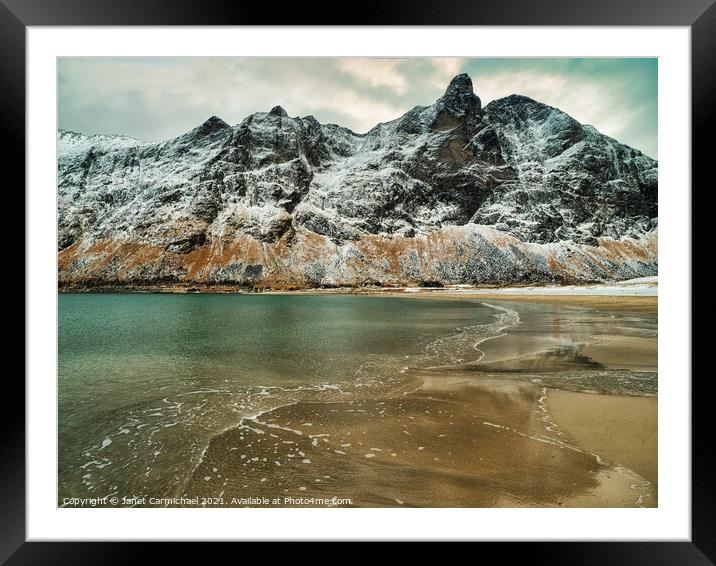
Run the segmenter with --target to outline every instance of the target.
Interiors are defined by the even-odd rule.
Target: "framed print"
[[[704,175],[713,88],[714,6],[694,0],[676,9],[668,3],[576,6],[557,1],[524,10],[515,4],[456,6],[360,7],[353,21],[317,23],[289,9],[276,21],[263,7],[248,17],[211,4],[167,11],[152,4],[100,5],[4,2],[2,11],[7,162],[26,192],[26,361],[25,404],[3,433],[2,558],[13,564],[94,559],[124,561],[146,552],[140,541],[529,541],[506,552],[544,552],[551,560],[707,564],[715,557],[705,383],[691,378],[691,185]]]

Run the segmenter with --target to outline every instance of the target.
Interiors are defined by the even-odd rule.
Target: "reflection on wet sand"
[[[477,384],[472,377],[425,376],[426,384],[413,393],[378,400],[331,403],[300,403],[278,409],[254,419],[246,419],[241,426],[214,439],[185,492],[207,496],[221,493],[223,497],[266,497],[345,498],[360,506],[476,507],[495,506],[556,506],[583,503],[592,506],[625,506],[654,504],[648,483],[633,472],[613,465],[575,444],[573,438],[559,429],[547,411],[547,391],[528,382],[486,380]],[[611,477],[611,484],[602,489],[600,474]]]
[[[505,334],[479,343],[477,361],[449,366],[411,368],[403,383],[376,398],[326,402],[298,402],[263,413],[214,438],[185,488],[186,495],[219,496],[230,506],[233,498],[258,497],[277,498],[271,505],[316,505],[316,501],[336,498],[355,506],[476,507],[557,506],[582,507],[648,507],[657,505],[656,440],[656,316],[648,313],[628,314],[555,306],[498,303],[519,312],[520,321]],[[635,342],[639,349],[638,363],[626,363]],[[588,355],[591,343],[602,349]]]

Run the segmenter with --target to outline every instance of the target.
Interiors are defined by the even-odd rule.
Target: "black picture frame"
[[[435,25],[681,26],[690,27],[692,44],[692,184],[706,190],[714,181],[706,177],[711,166],[709,132],[712,128],[716,95],[716,0],[597,0],[578,2],[574,0],[535,0],[527,3],[516,0],[442,0],[438,3],[424,0],[365,1],[351,6],[325,3],[234,3],[211,0],[126,0],[113,2],[96,0],[0,0],[0,120],[5,148],[2,159],[10,172],[5,178],[6,197],[12,192],[19,201],[11,213],[16,217],[24,206],[25,170],[25,80],[26,30],[27,26],[150,25]],[[603,564],[711,564],[716,562],[716,485],[713,473],[716,465],[708,418],[710,378],[692,381],[692,536],[690,542],[650,542],[492,543],[491,550],[498,547],[502,560],[523,556],[541,562]],[[160,552],[162,561],[206,559],[206,545],[151,545],[136,543],[25,542],[25,428],[24,385],[13,371],[7,371],[3,383],[7,399],[17,400],[11,408],[3,410],[0,432],[0,564],[118,564],[147,558]],[[25,264],[18,243],[5,244],[15,252],[11,265]],[[372,558],[358,550],[350,556]]]

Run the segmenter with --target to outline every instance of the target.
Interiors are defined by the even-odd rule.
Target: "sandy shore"
[[[549,390],[548,395],[548,407],[554,421],[574,439],[575,443],[586,450],[599,454],[602,458],[629,468],[641,475],[656,487],[658,478],[657,469],[657,398],[652,398],[589,394],[557,390]]]
[[[610,335],[594,335],[592,343],[582,349],[582,353],[598,363],[617,369],[628,369],[638,371],[656,371],[657,367],[658,351],[657,339],[650,337]]]
[[[623,435],[622,427],[635,406],[648,399],[620,398],[610,407],[604,403],[589,410],[594,419],[581,421],[565,409],[564,396],[556,395],[558,422],[550,414],[552,393],[528,383],[497,381],[477,383],[471,376],[425,376],[425,386],[407,395],[344,403],[299,403],[266,413],[214,439],[186,490],[186,494],[223,497],[229,506],[233,498],[280,497],[280,506],[314,505],[313,501],[341,499],[344,505],[367,507],[401,506],[418,507],[624,507],[655,504],[652,486],[625,466],[636,460],[621,458],[641,446],[640,469],[654,478],[655,468],[650,468],[651,446],[638,435],[628,434],[608,448],[609,462],[598,453],[611,436]],[[615,415],[600,419],[598,411],[607,409]]]
[[[214,438],[185,489],[186,495],[222,496],[224,505],[240,506],[253,496],[273,501],[265,506],[323,506],[334,500],[338,506],[386,507],[612,507],[655,506],[657,502],[657,401],[654,395],[645,397],[640,390],[608,395],[570,391],[577,386],[563,375],[596,373],[594,391],[599,391],[600,373],[613,368],[656,370],[655,297],[519,297],[520,307],[501,296],[502,303],[520,310],[521,322],[502,336],[479,345],[485,355],[477,362],[457,367],[412,369],[402,389],[383,392],[379,397],[341,402],[299,402],[264,413]],[[605,334],[605,325],[614,324],[614,311],[628,313],[618,327],[619,334]],[[555,309],[526,305],[552,303]]]
[[[494,507],[652,507],[657,505],[657,401],[651,388],[627,390],[622,394],[596,394],[605,383],[603,373],[611,369],[656,372],[656,296],[480,296],[420,293],[410,297],[476,300],[507,306],[520,312],[520,322],[502,335],[479,345],[483,355],[477,362],[441,368],[411,368],[402,386],[368,398],[328,402],[298,402],[243,420],[240,425],[213,438],[181,495],[220,498],[214,506]],[[564,375],[595,375],[581,383]]]
[[[475,298],[487,300],[510,300],[577,307],[604,310],[650,314],[658,314],[658,297],[654,296],[600,295],[576,295],[572,296],[566,295],[525,295],[493,294],[485,293],[478,296],[462,295],[465,298]],[[454,294],[450,298],[460,298],[460,294]]]

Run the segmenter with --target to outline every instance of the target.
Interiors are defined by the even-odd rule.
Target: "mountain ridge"
[[[656,275],[657,270],[658,200],[658,165],[655,160],[577,121],[560,110],[520,95],[511,95],[482,106],[468,75],[454,77],[443,96],[430,106],[419,106],[360,135],[335,124],[320,124],[313,116],[290,117],[282,107],[251,114],[233,127],[215,115],[183,135],[153,144],[125,137],[93,136],[93,142],[58,132],[59,277],[61,285],[141,284],[159,280],[185,284],[227,283],[270,287],[363,284],[367,281],[396,284],[427,280],[449,283],[582,282]],[[445,261],[430,260],[436,245],[445,256]]]

